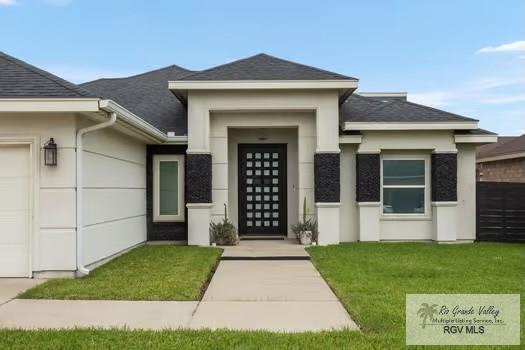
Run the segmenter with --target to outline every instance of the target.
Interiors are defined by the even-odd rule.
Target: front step
[[[284,235],[241,235],[239,236],[240,240],[284,240],[288,238]]]

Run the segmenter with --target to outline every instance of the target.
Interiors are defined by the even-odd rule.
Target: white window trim
[[[430,199],[430,156],[421,154],[381,154],[380,161],[380,204],[381,218],[385,220],[407,219],[422,220],[431,220]],[[424,160],[425,176],[425,185],[383,185],[383,160]],[[424,213],[383,213],[383,188],[424,188]]]
[[[185,220],[184,199],[184,155],[154,155],[153,158],[153,222],[180,222]],[[159,170],[161,161],[176,161],[179,163],[178,170],[178,194],[179,192],[178,201],[178,208],[179,212],[178,215],[160,215],[159,210],[160,210],[159,181],[160,174]]]

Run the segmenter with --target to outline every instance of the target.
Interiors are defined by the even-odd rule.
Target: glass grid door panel
[[[263,144],[259,145],[239,145],[239,233],[266,234],[286,234],[286,149],[286,145]]]

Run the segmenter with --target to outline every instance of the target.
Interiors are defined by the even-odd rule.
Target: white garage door
[[[0,277],[29,277],[29,247],[30,201],[30,157],[29,146],[6,146],[0,145]]]

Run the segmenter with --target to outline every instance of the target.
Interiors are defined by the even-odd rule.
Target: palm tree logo
[[[427,319],[432,318],[432,316],[438,312],[436,308],[439,305],[435,304],[430,305],[427,303],[421,303],[421,308],[417,311],[417,315],[419,315],[419,317],[423,319],[422,326],[423,330],[424,329],[426,325]]]

